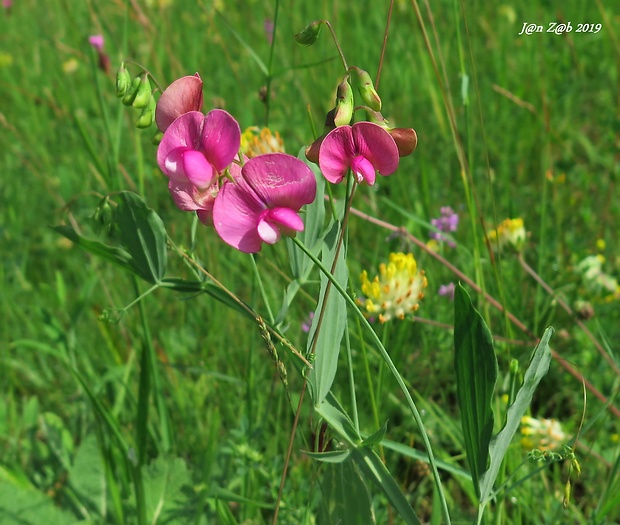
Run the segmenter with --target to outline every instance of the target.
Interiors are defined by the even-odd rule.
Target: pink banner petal
[[[350,161],[357,153],[353,137],[352,128],[349,126],[341,126],[331,131],[325,138],[320,146],[319,155],[319,166],[326,179],[330,182],[336,184],[342,181],[346,174],[350,166]]]
[[[394,140],[386,130],[376,124],[369,122],[358,122],[352,126],[352,131],[355,142],[357,153],[366,157],[380,174],[386,176],[391,174],[397,169],[399,162],[399,154],[397,146]]]
[[[241,135],[239,124],[227,111],[216,109],[211,111],[206,115],[202,138],[202,148],[208,161],[211,163],[218,172],[224,171],[232,162],[239,152]]]

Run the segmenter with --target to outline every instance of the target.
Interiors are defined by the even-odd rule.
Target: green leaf
[[[550,326],[545,332],[540,342],[535,349],[528,368],[525,373],[523,383],[516,396],[514,403],[509,407],[505,424],[503,428],[493,439],[490,445],[490,465],[488,471],[484,473],[480,481],[480,509],[484,507],[492,497],[493,488],[503,459],[512,440],[519,427],[521,419],[531,403],[535,390],[542,379],[548,372],[551,360],[551,352],[549,346],[549,341],[554,331]]]
[[[105,470],[99,446],[95,434],[89,434],[82,442],[76,454],[72,465],[68,473],[68,479],[69,483],[79,499],[81,504],[91,512],[95,511],[96,515],[104,518],[106,509],[106,483]]]
[[[359,446],[351,450],[351,456],[365,476],[373,482],[376,486],[382,490],[390,502],[406,524],[420,525],[420,521],[408,501],[406,497],[384,464],[378,456],[372,449],[363,446]]]
[[[387,432],[387,420],[379,430],[374,433],[363,440],[362,445],[368,447],[372,447],[377,444],[381,442],[384,438]]]
[[[114,216],[119,232],[120,241],[132,257],[136,267],[145,280],[152,283],[159,283],[165,274],[167,262],[167,253],[166,246],[167,234],[162,220],[152,209],[148,208],[142,199],[136,194],[125,191],[120,194],[121,202],[115,211]]]
[[[492,343],[492,336],[481,315],[475,310],[465,289],[460,284],[456,286],[454,303],[455,307],[454,339],[455,353],[454,363],[456,378],[457,400],[461,414],[465,449],[476,493],[480,497],[479,478],[488,467],[489,445],[492,435],[494,418],[492,408],[492,398],[498,372],[497,362]]]
[[[331,395],[322,400],[320,404],[315,407],[316,412],[329,424],[331,428],[350,444],[355,446],[361,443],[361,438],[358,433],[352,420],[342,410],[335,398]]]
[[[132,257],[127,251],[122,248],[109,246],[100,242],[87,239],[77,233],[72,226],[66,225],[52,227],[53,230],[70,240],[75,244],[86,251],[110,262],[132,273],[137,276],[141,276],[139,269],[135,264]]]
[[[307,349],[315,348],[315,359],[313,363],[313,367],[308,376],[311,394],[315,405],[320,404],[330,390],[335,378],[341,342],[347,323],[346,301],[338,291],[330,285],[326,276],[322,273],[319,299],[308,338]],[[336,257],[337,244],[340,230],[340,223],[336,222],[326,237],[322,251],[322,262],[326,268],[331,268]],[[341,246],[334,274],[335,280],[346,290],[348,274],[344,253],[344,246]],[[319,314],[324,308],[324,316]]]
[[[322,490],[322,496],[317,523],[320,524],[363,525],[375,523],[371,498],[367,487],[355,463],[349,460],[342,463],[327,465],[322,469],[323,475],[321,480]]]
[[[350,450],[334,450],[336,451],[318,452],[304,451],[303,453],[308,456],[319,461],[327,463],[337,464],[342,462],[349,458],[350,454]]]
[[[149,524],[177,522],[173,519],[175,512],[187,504],[186,497],[181,490],[191,484],[191,478],[184,461],[180,458],[167,459],[160,457],[143,469],[143,477],[147,515]]]

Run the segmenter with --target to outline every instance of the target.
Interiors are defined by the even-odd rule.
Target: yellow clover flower
[[[248,128],[241,134],[241,144],[240,149],[243,154],[250,158],[267,153],[275,153],[279,152],[284,153],[285,151],[283,142],[277,130],[274,135],[269,128],[265,128],[259,129],[256,125]]]
[[[566,435],[562,429],[559,421],[552,419],[539,419],[528,416],[521,417],[521,432],[522,436],[521,441],[522,446],[527,449],[538,449],[543,451],[559,449],[566,440]]]
[[[524,222],[522,218],[517,218],[515,219],[505,219],[496,229],[488,231],[488,236],[491,247],[495,250],[500,250],[507,246],[513,248],[517,251],[521,251],[526,238],[526,231],[524,227]]]
[[[362,289],[365,299],[357,301],[366,311],[368,318],[377,315],[381,323],[387,322],[393,318],[404,319],[405,315],[415,312],[419,306],[419,302],[424,296],[423,290],[427,285],[427,280],[423,271],[418,271],[417,264],[412,254],[396,253],[390,253],[388,265],[382,263],[379,267],[379,275],[370,280],[365,269],[361,275]]]

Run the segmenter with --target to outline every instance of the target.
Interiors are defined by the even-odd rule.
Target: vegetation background
[[[203,265],[241,299],[265,311],[249,258],[224,245],[213,232],[199,227],[192,238],[192,218],[175,208],[156,163],[152,134],[133,127],[137,114],[115,98],[114,72],[124,59],[135,75],[143,64],[163,88],[178,77],[199,71],[204,81],[205,109],[222,106],[237,118],[242,128],[265,125],[281,134],[287,151],[295,155],[312,141],[332,103],[343,72],[326,29],[313,47],[300,47],[291,37],[313,20],[328,19],[350,64],[377,74],[390,2],[280,1],[271,63],[270,28],[277,14],[272,1],[142,0],[120,1],[17,0],[0,11],[0,239],[2,250],[0,305],[0,523],[133,523],[135,507],[131,468],[133,448],[119,448],[113,429],[129,443],[142,424],[148,436],[147,502],[166,479],[167,504],[148,516],[152,523],[270,523],[294,414],[255,323],[211,298],[158,290],[125,310],[148,287],[104,261],[87,255],[49,227],[66,222],[95,238],[93,212],[104,195],[126,189],[139,193],[162,218],[170,237],[179,247],[192,248]],[[620,18],[615,2],[589,1],[503,3],[442,1],[426,4],[396,0],[393,7],[379,85],[385,115],[394,126],[415,127],[420,141],[416,153],[402,160],[397,174],[358,194],[355,206],[426,241],[442,206],[450,206],[461,216],[454,249],[440,246],[441,254],[525,324],[525,334],[479,295],[476,300],[496,339],[500,371],[497,402],[500,407],[512,357],[525,367],[536,339],[549,324],[557,329],[552,348],[584,375],[605,401],[591,394],[555,360],[535,397],[531,416],[560,420],[569,443],[581,428],[576,450],[582,471],[567,509],[562,508],[567,466],[555,463],[537,472],[515,439],[506,472],[520,471],[494,518],[505,523],[617,523],[620,518],[619,413],[613,407],[619,384],[617,350],[620,333],[618,297],[587,286],[576,267],[587,256],[601,254],[607,276],[619,276]],[[454,385],[450,300],[437,294],[440,285],[458,280],[447,266],[388,230],[354,216],[350,225],[349,269],[354,290],[362,268],[372,273],[394,251],[413,251],[430,282],[416,322],[395,322],[380,330],[393,359],[416,395],[438,458],[466,470]],[[280,523],[329,522],[320,509],[338,493],[301,449],[307,449],[318,424],[305,412],[285,488]],[[370,433],[389,419],[387,439],[418,448],[419,436],[392,381],[376,355],[369,354],[373,388],[359,380],[360,425]],[[433,487],[423,461],[386,449],[385,461],[421,519],[433,520]],[[484,230],[516,216],[524,219],[529,235],[522,257],[555,293],[546,292],[511,252],[492,257],[484,244]],[[289,278],[285,246],[262,250],[257,260],[270,304],[276,311]],[[156,352],[161,383],[148,425],[139,412],[140,350],[149,340]],[[450,471],[444,481],[455,523],[474,517],[471,482]],[[314,308],[317,288],[309,285],[289,314],[288,338],[299,348],[304,347],[303,321]],[[547,26],[551,22],[571,22],[572,33],[519,35],[524,22]],[[102,71],[87,37],[102,33],[111,70]],[[378,523],[398,522],[381,495],[371,491]],[[610,357],[606,361],[577,322],[583,321]],[[289,389],[294,407],[302,379],[289,372]],[[171,261],[170,275],[188,276],[188,270],[179,257]],[[599,32],[575,32],[580,23],[601,25]],[[260,95],[269,81],[272,90],[268,106]],[[562,300],[573,307],[572,314],[561,308]]]

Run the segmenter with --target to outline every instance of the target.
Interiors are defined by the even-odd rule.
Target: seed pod
[[[294,35],[295,40],[302,45],[310,46],[316,42],[318,38],[320,32],[320,28],[323,21],[314,21],[301,31]]]
[[[131,85],[131,78],[129,73],[125,67],[123,62],[117,71],[116,82],[116,94],[118,98],[124,97]]]

